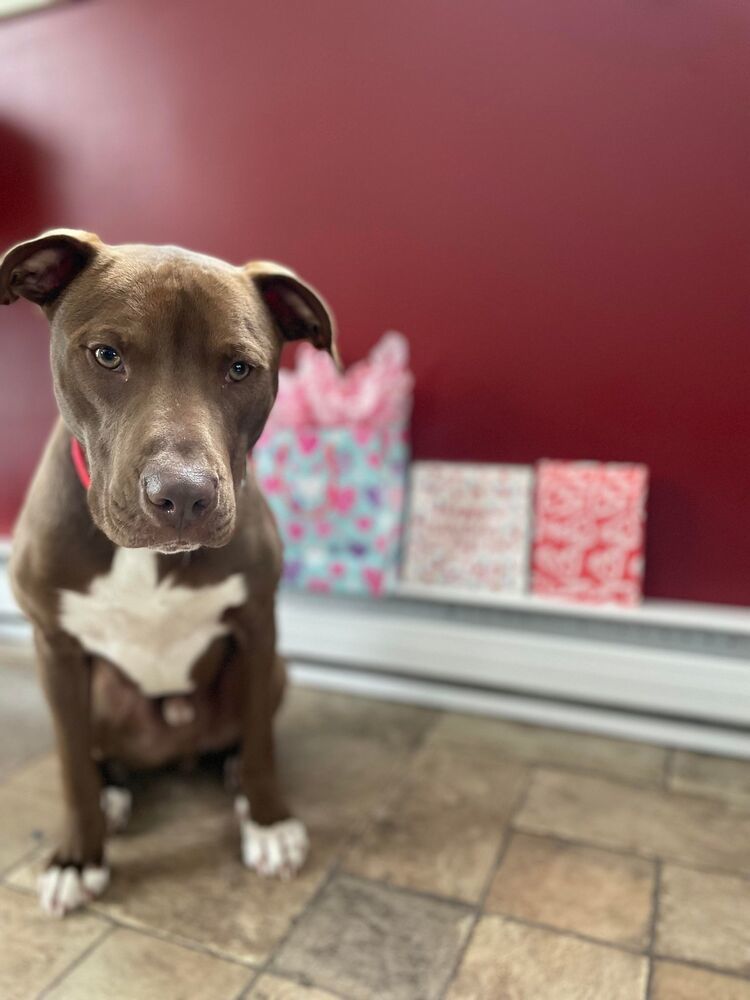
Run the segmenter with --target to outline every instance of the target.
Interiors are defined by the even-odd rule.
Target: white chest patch
[[[157,576],[157,556],[152,550],[119,548],[116,552],[109,573],[93,580],[86,593],[61,590],[61,625],[67,632],[77,638],[89,653],[102,656],[121,669],[148,695],[154,697],[193,690],[189,672],[196,661],[214,639],[228,632],[228,626],[220,620],[226,609],[243,604],[248,594],[243,576],[237,573],[218,583],[196,589],[174,584],[169,575],[159,582]]]

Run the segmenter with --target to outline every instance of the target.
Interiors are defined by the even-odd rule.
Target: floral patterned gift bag
[[[257,477],[276,517],[284,544],[284,580],[287,585],[315,591],[379,595],[389,589],[395,580],[399,556],[406,472],[409,455],[407,432],[412,386],[406,341],[398,334],[387,334],[367,359],[341,377],[325,355],[301,349],[296,372],[283,372],[277,404],[268,425],[253,454]]]

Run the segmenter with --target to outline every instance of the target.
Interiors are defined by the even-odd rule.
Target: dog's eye
[[[101,366],[111,370],[117,369],[121,365],[122,361],[120,354],[113,348],[109,346],[104,345],[93,349],[94,357]]]
[[[230,367],[228,371],[228,378],[233,381],[237,382],[243,380],[249,374],[253,367],[249,363],[241,361],[235,361]]]

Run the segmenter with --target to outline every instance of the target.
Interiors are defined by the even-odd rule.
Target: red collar
[[[79,441],[74,436],[71,440],[71,456],[73,464],[79,479],[84,488],[88,490],[91,484],[91,479],[85,454]]]

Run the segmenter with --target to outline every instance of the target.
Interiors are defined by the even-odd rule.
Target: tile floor
[[[114,877],[106,897],[89,910],[58,923],[40,915],[33,885],[57,824],[56,769],[37,683],[24,655],[0,654],[0,998],[14,1000],[42,997],[70,1000],[297,1000],[429,1000],[750,1000],[750,763],[304,690],[292,691],[279,722],[280,758],[290,799],[310,829],[314,849],[302,875],[293,883],[266,882],[241,869],[231,804],[216,768],[140,779],[130,831],[109,845]]]

